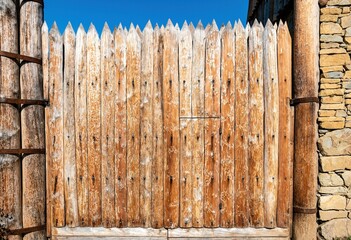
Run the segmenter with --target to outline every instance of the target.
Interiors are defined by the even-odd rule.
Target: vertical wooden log
[[[270,228],[276,227],[277,202],[278,180],[278,151],[279,129],[279,89],[278,80],[277,57],[277,52],[276,29],[269,20],[265,28],[263,36],[263,49],[264,53],[263,64],[264,76],[263,83],[264,81],[265,111],[265,124],[264,135],[265,143],[264,152],[265,160],[264,167],[265,165],[264,173],[265,177],[264,181],[265,197],[265,227]]]
[[[192,129],[192,120],[182,120],[180,123],[180,140],[181,144],[180,161],[180,227],[192,227],[192,167],[192,136],[193,138]],[[191,117],[191,80],[192,72],[191,74],[192,62],[192,35],[186,22],[185,22],[180,33],[179,46],[179,76],[180,84],[179,88],[180,102],[180,116],[185,117]]]
[[[152,149],[153,147],[152,176],[152,228],[158,228],[163,227],[164,203],[163,193],[164,165],[164,160],[163,162],[164,155],[164,151],[163,124],[163,114],[162,101],[163,59],[163,36],[161,31],[156,25],[153,35],[154,39],[153,62],[154,63],[153,70],[153,93],[152,97],[153,101],[153,138],[152,143],[153,141]]]
[[[8,155],[0,155],[0,187],[2,194],[0,194],[0,207],[5,213],[10,215],[14,220],[7,226],[11,229],[22,228],[21,189],[21,161],[16,157]],[[7,52],[18,53],[18,48],[17,15],[15,1],[7,0],[1,0],[0,3],[2,9],[0,12],[0,49]],[[6,104],[0,104],[0,127],[1,131],[0,138],[0,148],[7,149],[16,149],[20,148],[20,116],[18,110],[13,106]],[[19,75],[19,68],[15,61],[5,57],[0,57],[0,97],[11,98],[20,98]],[[9,239],[21,239],[20,237],[12,236]]]
[[[294,198],[294,206],[296,210],[294,214],[293,233],[293,238],[298,239],[316,239],[316,231],[317,225],[315,212],[317,199],[316,195],[317,183],[318,161],[317,145],[316,144],[318,136],[317,127],[318,129],[317,120],[318,103],[305,103],[295,106],[295,127],[294,164]],[[318,97],[319,69],[318,63],[319,59],[319,10],[318,1],[309,0],[301,1],[294,0],[294,38],[293,42],[294,76],[294,98],[314,97]],[[311,213],[309,214],[298,212],[298,209],[309,209]]]
[[[101,136],[101,96],[100,63],[100,42],[97,31],[93,25],[91,25],[87,34],[87,118],[88,130],[87,128],[88,140],[88,168],[89,190],[89,226],[100,226],[102,221],[101,210]]]
[[[75,100],[74,96],[75,76],[75,33],[70,23],[69,23],[64,33],[63,39],[64,49],[64,72],[63,95],[63,99],[64,103],[63,107],[64,141],[63,155],[64,163],[64,179],[65,201],[65,209],[66,225],[72,227],[78,226],[78,213],[77,190],[76,175],[75,140],[74,142],[75,134]]]
[[[87,133],[88,129],[87,122],[87,83],[88,85],[87,76],[87,52],[86,33],[81,23],[78,29],[76,37],[75,62],[75,87],[74,91],[75,97],[75,122],[76,134],[75,138],[76,144],[76,156],[77,178],[77,187],[78,209],[78,218],[79,226],[88,226],[89,213],[89,206],[88,202],[89,196],[89,187],[88,164],[88,145],[88,137]]]
[[[249,145],[249,167],[250,171],[249,182],[249,200],[250,222],[253,227],[264,227],[264,109],[263,76],[263,33],[264,29],[262,25],[255,21],[249,34],[249,90],[250,94],[249,97]]]
[[[127,226],[127,185],[126,181],[127,173],[127,144],[126,140],[127,134],[127,114],[126,81],[126,36],[123,29],[120,25],[114,32],[116,75],[116,81],[115,100],[116,104],[115,115],[115,145],[116,143],[115,152],[115,193],[116,223],[118,227],[123,227]]]
[[[50,129],[49,141],[49,153],[47,154],[50,167],[48,175],[51,177],[46,180],[50,183],[48,198],[49,196],[51,202],[49,211],[51,211],[51,225],[54,227],[61,227],[65,226],[64,184],[63,165],[63,40],[55,22],[49,34],[50,48],[49,68],[50,78],[50,87],[49,100],[51,104],[48,110],[47,119],[47,129]]]
[[[115,85],[116,81],[115,77],[114,58],[114,43],[113,36],[106,22],[101,36],[101,135],[102,133],[101,142],[101,148],[102,154],[101,158],[102,164],[101,172],[102,176],[102,222],[104,227],[112,227],[116,225],[114,210],[115,212],[115,151],[114,147],[115,135],[114,119],[115,115],[114,111],[115,107],[114,101],[115,99]]]
[[[127,187],[128,191],[127,202],[128,226],[133,227],[141,225],[140,218],[140,167],[139,163],[140,159],[140,106],[141,102],[140,97],[140,85],[141,81],[140,77],[141,69],[141,40],[136,30],[132,24],[127,37],[127,160]]]
[[[210,118],[205,120],[205,150],[204,197],[204,227],[219,227],[219,208],[220,200],[219,202],[220,193],[219,189],[220,175],[220,154],[219,150],[220,146],[220,139],[219,135],[220,129],[220,119],[214,119],[220,116],[220,59],[221,55],[220,36],[217,25],[213,22],[212,27],[207,34],[206,44],[205,75],[205,116]]]
[[[234,219],[234,225],[237,227],[247,227],[249,223],[248,206],[248,130],[249,126],[248,124],[249,120],[248,107],[248,62],[247,31],[243,26],[241,22],[237,23],[234,28],[235,34],[235,79],[236,86],[235,95],[235,144],[234,148],[235,154],[235,166],[234,173],[235,177],[234,184],[234,210],[235,214]]]
[[[153,31],[151,22],[148,22],[143,32],[142,37],[143,45],[142,43],[141,70],[141,127],[141,135],[140,158],[140,215],[142,226],[147,227],[151,227],[151,220],[152,210],[151,206],[152,198],[151,191],[152,178],[153,144],[153,124],[157,124],[157,121],[153,122],[153,80],[153,54],[154,46]]]
[[[234,227],[234,143],[234,123],[235,109],[234,110],[235,95],[235,34],[229,22],[222,34],[222,43],[221,66],[221,127],[222,131],[221,138],[221,187],[220,185],[221,192],[220,227]]]
[[[179,89],[178,66],[178,40],[177,31],[173,24],[169,21],[165,30],[164,35],[163,73],[163,95],[164,117],[164,134],[165,154],[164,158],[165,164],[164,197],[165,214],[164,217],[164,226],[168,228],[175,228],[179,226]]]
[[[278,63],[279,85],[279,175],[278,190],[277,223],[277,227],[289,227],[292,217],[292,189],[293,177],[292,173],[293,157],[293,112],[290,106],[290,100],[292,97],[292,56],[291,39],[288,27],[286,23],[284,24],[280,21],[277,34],[278,52]]]
[[[45,110],[45,138],[46,158],[46,197],[46,216],[45,220],[46,224],[46,232],[47,236],[51,236],[51,223],[52,225],[51,216],[51,198],[49,197],[51,193],[50,190],[50,183],[47,179],[50,179],[51,176],[49,175],[51,167],[50,162],[51,162],[49,157],[50,149],[50,143],[49,145],[50,137],[50,133],[48,130],[49,109],[48,106]],[[50,79],[49,74],[49,32],[48,27],[46,22],[44,22],[42,28],[42,50],[43,72],[43,79],[44,99],[49,100],[49,88],[50,84],[49,79]]]
[[[192,142],[193,150],[193,165],[192,174],[193,178],[192,187],[192,218],[192,223],[193,227],[203,227],[204,220],[203,217],[203,205],[204,201],[203,184],[204,179],[203,175],[204,161],[204,120],[200,119],[196,120],[193,120],[193,144]],[[204,117],[204,97],[205,57],[205,31],[200,21],[195,30],[193,37],[193,48],[192,71],[192,112],[193,117]]]
[[[31,155],[24,158],[22,162],[22,200],[23,228],[45,225],[45,155]],[[30,2],[23,5],[20,11],[20,54],[34,57],[41,58],[41,41],[40,34],[43,21],[43,9],[41,4]],[[34,106],[29,106],[22,110],[21,115],[22,148],[35,148],[39,149],[45,147],[45,135],[44,108],[41,106]],[[35,63],[27,63],[21,67],[20,76],[21,98],[26,99],[43,99],[43,91],[42,66]],[[42,231],[26,235],[23,239],[44,239],[46,234]],[[21,0],[20,4],[25,2]]]

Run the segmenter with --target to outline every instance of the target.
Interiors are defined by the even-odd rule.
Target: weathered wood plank
[[[204,178],[203,174],[204,168],[204,120],[200,119],[193,119],[193,133],[194,137],[192,138],[193,154],[193,165],[192,174],[193,178],[192,187],[192,227],[203,227],[204,219],[203,217],[204,211],[203,205],[204,195],[203,189],[204,185]],[[192,117],[204,117],[204,95],[205,67],[205,31],[200,21],[194,32],[193,39],[193,48],[192,71],[192,81],[191,85],[192,97],[191,95],[192,103]]]
[[[132,25],[127,37],[127,147],[127,190],[128,188],[127,203],[128,226],[133,227],[141,225],[140,216],[140,198],[139,194],[140,190],[140,167],[139,163],[140,159],[140,105],[141,101],[140,97],[141,67],[141,40],[134,26]]]
[[[176,228],[179,224],[179,89],[178,66],[178,38],[177,31],[173,24],[169,21],[165,30],[164,35],[163,73],[163,95],[164,117],[164,144],[165,154],[164,159],[165,163],[164,198],[165,213],[164,214],[164,226],[170,228]]]
[[[235,148],[235,168],[234,172],[235,176],[234,185],[234,190],[235,194],[234,201],[234,210],[235,214],[234,219],[234,223],[235,227],[247,227],[249,223],[248,208],[248,146],[248,123],[249,119],[248,112],[248,65],[247,61],[248,57],[247,40],[247,32],[240,21],[235,27],[234,31],[236,36],[235,41],[236,45],[235,50],[235,65],[236,67],[235,72],[236,84],[235,97]]]
[[[292,52],[291,45],[292,43],[287,24],[280,22],[277,33],[278,55],[278,65],[279,87],[279,174],[278,172],[279,180],[278,184],[277,227],[289,227],[292,217],[292,185],[293,181],[292,177],[293,153],[293,113],[288,100],[292,98]]]
[[[263,77],[263,34],[264,28],[256,20],[249,34],[249,93],[250,91],[249,100],[249,127],[250,127],[248,135],[249,141],[249,150],[248,162],[250,171],[249,182],[249,206],[250,212],[249,214],[251,226],[258,227],[264,227],[264,147],[264,110]]]
[[[220,34],[217,26],[214,21],[211,28],[207,34],[206,39],[205,69],[205,117],[220,117],[220,67],[221,51]]]
[[[219,202],[220,193],[219,189],[220,175],[220,154],[219,150],[220,146],[220,139],[219,135],[220,127],[220,120],[216,119],[209,119],[205,121],[205,145],[204,186],[204,227],[219,227],[219,208],[220,200]],[[207,34],[206,40],[205,69],[205,117],[220,117],[220,62],[221,52],[220,34],[217,26],[215,22],[213,22],[212,27]]]
[[[115,140],[114,128],[115,106],[114,102],[115,98],[115,83],[116,85],[114,62],[114,41],[113,36],[107,24],[105,24],[101,37],[101,135],[102,133],[101,141],[101,148],[102,154],[101,158],[102,164],[101,170],[102,178],[102,224],[106,227],[112,227],[116,225],[115,214],[111,214],[115,212],[115,148],[114,150]]]
[[[163,193],[164,167],[164,160],[163,162],[164,154],[163,122],[162,93],[163,65],[163,37],[162,33],[156,25],[153,35],[154,39],[153,60],[153,93],[152,97],[153,101],[153,132],[153,141],[152,149],[153,147],[152,176],[152,228],[158,228],[163,227],[164,203]]]
[[[0,198],[0,207],[6,214],[10,214],[13,219],[7,226],[11,229],[22,228],[21,189],[21,163],[18,158],[8,155],[0,155],[0,187],[1,191]],[[16,7],[14,2],[10,0],[0,0],[2,8],[0,12],[0,50],[14,53],[18,53],[18,43],[17,20]],[[0,137],[0,148],[9,149],[13,148],[15,149],[20,147],[20,115],[16,108],[7,104],[0,104],[0,128],[2,133]],[[20,89],[19,82],[19,68],[15,62],[8,58],[0,57],[0,96],[10,98],[18,98]],[[10,236],[10,239],[21,239],[20,237]]]
[[[22,216],[24,228],[45,225],[45,154],[25,156],[22,161]],[[42,58],[41,47],[41,27],[43,23],[43,9],[41,4],[31,2],[22,6],[20,10],[20,35],[20,54],[38,58]],[[29,106],[22,110],[21,115],[22,148],[34,148],[41,149],[45,147],[45,135],[44,108],[41,106],[34,106]],[[42,65],[34,63],[28,63],[21,66],[20,79],[21,98],[28,99],[43,99]],[[22,238],[26,240],[35,239],[44,239],[45,235],[44,231],[38,231],[26,235]],[[25,0],[20,0],[21,5]]]
[[[87,133],[88,129],[87,122],[87,64],[87,56],[86,33],[82,25],[80,25],[78,29],[76,37],[75,62],[75,87],[74,91],[75,97],[75,124],[76,132],[75,130],[76,152],[77,180],[78,215],[79,226],[88,226],[89,213],[89,206],[88,202],[89,196],[89,187],[88,164],[88,154],[87,156],[88,148],[88,137]]]
[[[152,185],[152,178],[153,144],[153,123],[153,105],[153,66],[154,46],[153,31],[151,22],[148,22],[142,33],[142,40],[141,73],[141,127],[140,125],[141,132],[140,161],[140,214],[141,222],[144,227],[151,227],[152,203]]]
[[[192,142],[193,134],[192,130],[193,128],[191,119],[181,119],[180,122],[180,227],[184,228],[191,227],[192,225],[192,174],[191,176],[193,166],[192,161]]]
[[[220,186],[221,194],[220,198],[221,202],[220,217],[220,227],[234,227],[234,143],[234,134],[235,98],[235,36],[231,25],[228,23],[222,34],[222,45],[221,68],[221,76],[222,80],[221,85],[221,127],[222,131],[221,136],[221,173],[220,177],[221,181]]]
[[[51,235],[51,223],[52,225],[51,216],[51,196],[50,198],[51,190],[50,181],[47,181],[51,175],[49,175],[51,167],[50,163],[51,163],[49,156],[50,150],[50,146],[49,142],[51,133],[48,130],[49,109],[48,106],[45,110],[45,137],[46,159],[45,171],[46,177],[46,196],[45,200],[46,206],[46,215],[45,219],[46,225],[46,231],[47,235]],[[50,84],[49,79],[50,81],[49,72],[49,32],[48,27],[46,22],[44,22],[42,28],[42,50],[43,72],[43,79],[44,99],[49,100],[49,88]]]
[[[185,22],[180,33],[179,38],[179,75],[180,87],[179,91],[180,101],[180,117],[191,117],[191,112],[192,112],[191,108],[192,104],[191,97],[191,88],[192,66],[192,36],[188,26],[186,22]]]
[[[87,109],[87,119],[88,127],[87,131],[88,135],[88,168],[89,190],[89,226],[100,226],[102,221],[101,210],[101,143],[101,96],[100,61],[100,42],[97,31],[93,25],[91,25],[87,34]]]
[[[192,73],[192,97],[191,95],[192,103],[192,116],[199,117],[204,117],[204,105],[205,101],[204,99],[205,95],[204,91],[205,89],[204,85],[205,79],[205,31],[200,21],[195,30],[193,37],[193,50]]]
[[[180,177],[180,227],[192,227],[192,165],[192,121],[188,119],[189,120],[181,120],[180,125]],[[192,35],[186,22],[185,22],[180,33],[179,46],[179,77],[180,83],[179,87],[180,103],[180,117],[191,117],[191,84],[192,52]]]
[[[276,227],[276,220],[278,180],[278,151],[279,129],[279,95],[278,80],[277,57],[277,51],[276,32],[275,28],[269,20],[264,31],[263,48],[264,52],[263,56],[264,82],[265,110],[265,127],[264,131],[265,139],[265,145],[264,149],[265,155],[265,161],[264,165],[265,177],[264,185],[265,193],[265,227],[271,228]]]
[[[115,100],[116,104],[115,115],[115,170],[115,201],[116,223],[118,227],[122,227],[127,226],[127,174],[127,139],[126,141],[127,133],[127,115],[126,80],[126,47],[126,36],[121,25],[114,32],[115,52],[116,74],[116,87]]]
[[[52,226],[59,227],[65,226],[64,188],[63,169],[63,41],[55,22],[49,34],[50,46],[49,70],[50,74],[50,88],[49,99],[51,103],[48,113],[47,123],[50,130],[49,151],[48,158],[50,162],[49,177],[48,181],[50,181],[49,197],[51,201],[51,216]]]
[[[63,148],[64,170],[64,179],[65,201],[65,211],[66,225],[72,227],[78,226],[78,211],[76,174],[75,141],[74,142],[75,134],[75,99],[74,95],[75,77],[75,33],[70,23],[69,23],[63,35],[64,53],[64,71],[63,94],[63,122],[64,126],[63,131]]]

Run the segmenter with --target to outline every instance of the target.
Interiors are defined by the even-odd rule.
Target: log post
[[[293,232],[293,239],[316,239],[316,232],[317,228],[316,219],[316,198],[318,157],[317,152],[317,118],[318,104],[315,99],[318,99],[318,88],[319,74],[318,61],[319,39],[319,8],[317,0],[294,0],[295,9],[294,30],[294,99],[301,99],[303,103],[300,103],[295,106],[295,134],[294,165],[294,209]]]

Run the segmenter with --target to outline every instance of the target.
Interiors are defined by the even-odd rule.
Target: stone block
[[[341,45],[340,44],[336,43],[321,43],[321,48],[324,49],[333,48],[337,48]]]
[[[320,63],[321,67],[334,66],[341,66],[345,65],[350,64],[350,56],[347,54],[334,54],[332,55],[321,55],[320,58]]]
[[[338,18],[338,15],[333,15],[329,14],[327,15],[321,15],[320,17],[320,21],[323,22],[337,22]]]
[[[330,104],[335,103],[342,103],[344,102],[344,98],[341,96],[325,96],[327,97],[322,97],[321,99],[321,103],[326,103]]]
[[[347,210],[351,210],[351,201],[349,198],[346,208]]]
[[[318,176],[319,182],[321,186],[329,187],[332,186],[342,186],[344,183],[343,179],[338,175],[334,173],[320,173]]]
[[[346,171],[341,174],[341,175],[344,182],[345,186],[350,187],[351,187],[351,171]]]
[[[337,79],[339,78],[343,78],[344,74],[341,72],[326,72],[328,73],[323,73],[324,77],[329,78],[333,78]]]
[[[345,121],[345,127],[347,128],[351,128],[351,121],[347,121],[346,123]]]
[[[319,110],[318,115],[321,117],[328,117],[335,116],[336,112],[335,110]]]
[[[321,97],[328,96],[340,96],[344,95],[345,90],[343,89],[325,89],[327,90],[322,90],[319,92],[319,96]]]
[[[343,7],[342,12],[344,14],[350,13],[350,7]]]
[[[319,128],[331,130],[342,129],[345,127],[345,122],[320,122],[319,126],[321,127]]]
[[[335,116],[338,117],[346,117],[347,115],[347,114],[345,110],[337,110]]]
[[[318,122],[344,122],[345,120],[345,118],[343,117],[318,117]]]
[[[344,161],[348,161],[348,165],[350,169],[351,167],[351,156],[341,156],[344,155],[350,155],[351,153],[351,129],[346,128],[346,129],[332,131],[328,133],[327,133],[322,137],[318,139],[318,146],[321,153],[325,156],[339,156],[343,159],[336,159],[339,160]],[[341,169],[345,169],[343,168],[338,168]],[[329,171],[333,171],[331,170],[326,170]]]
[[[345,109],[345,105],[343,103],[341,104],[322,104],[320,105],[320,109],[325,110],[332,110]]]
[[[340,25],[336,23],[331,23],[327,22],[329,23],[321,23],[320,28],[320,34],[344,34],[344,32]]]
[[[344,77],[344,79],[351,79],[351,71],[346,71]]]
[[[321,42],[325,42],[330,43],[330,42],[339,43],[343,43],[343,38],[341,36],[335,35],[321,35],[320,40]]]
[[[347,188],[339,186],[340,187],[320,187],[319,191],[318,192],[322,194],[326,194],[341,195],[347,195],[348,191]]]
[[[347,28],[351,26],[351,16],[345,16],[347,17],[342,17],[341,20],[341,27],[343,28]]]
[[[339,79],[326,78],[322,78],[321,80],[321,84],[336,84],[340,83],[341,80]]]
[[[326,196],[321,196],[319,200],[319,208],[323,210],[345,210],[346,208],[346,198],[345,196],[333,195],[330,195]]]
[[[321,231],[321,235],[327,240],[332,240],[349,237],[351,234],[351,220],[346,218],[344,219],[336,219],[329,221],[325,223],[320,226]]]
[[[320,89],[337,89],[341,87],[339,84],[321,84],[320,87]]]
[[[339,54],[346,53],[346,50],[342,48],[331,48],[329,49],[321,49],[320,52],[321,55],[328,54]]]
[[[328,7],[326,8],[322,8],[321,11],[322,14],[329,14],[338,15],[342,13],[342,9],[335,7]]]
[[[329,172],[339,170],[343,170],[347,169],[350,170],[351,168],[351,156],[336,156],[332,157],[321,157],[321,163],[322,171],[325,172]]]
[[[347,218],[348,214],[348,212],[346,211],[319,211],[319,216],[320,220],[324,221],[333,220],[331,219]]]

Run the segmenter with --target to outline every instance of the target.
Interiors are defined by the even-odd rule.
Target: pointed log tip
[[[88,31],[89,32],[97,33],[97,31],[93,23],[90,23],[90,25]]]
[[[117,28],[119,30],[123,30],[122,22],[121,24],[120,22]]]
[[[158,31],[160,29],[158,23],[156,23],[154,29],[154,31]]]
[[[130,26],[129,31],[134,31],[135,29],[135,27],[133,23],[131,23]]]
[[[103,28],[102,32],[103,30],[103,32],[106,31],[110,32],[111,31],[109,26],[107,22],[105,22]]]
[[[150,20],[148,20],[148,21],[144,28],[144,32],[146,30],[152,30],[152,24]]]
[[[252,27],[259,27],[260,24],[257,19],[255,19],[252,25]]]
[[[57,24],[56,21],[54,21],[50,31],[51,34],[55,33],[56,34],[60,34],[60,32]]]
[[[231,30],[232,29],[232,25],[230,21],[228,21],[225,27],[226,29]]]
[[[75,33],[72,25],[70,21],[69,21],[65,29],[64,33],[66,36],[67,33],[72,34],[74,35]]]
[[[244,27],[240,19],[239,19],[237,23],[236,22],[236,27],[243,28],[244,28]]]
[[[171,19],[168,19],[166,27],[174,27],[173,23],[172,23]]]
[[[267,28],[273,28],[273,25],[270,19],[268,19],[265,26],[267,27],[265,28],[269,27]]]
[[[189,27],[191,29],[195,29],[195,27],[193,23],[194,22],[190,22]]]
[[[187,22],[188,21],[184,21],[184,22],[181,29],[182,32],[188,32],[189,30],[189,26]]]
[[[219,29],[215,20],[213,18],[212,23],[212,31],[218,31]]]
[[[204,28],[203,24],[201,20],[200,19],[196,27],[196,28],[200,30],[203,30]]]
[[[44,21],[42,25],[42,30],[48,31],[46,30],[48,30],[48,26],[46,21]]]

